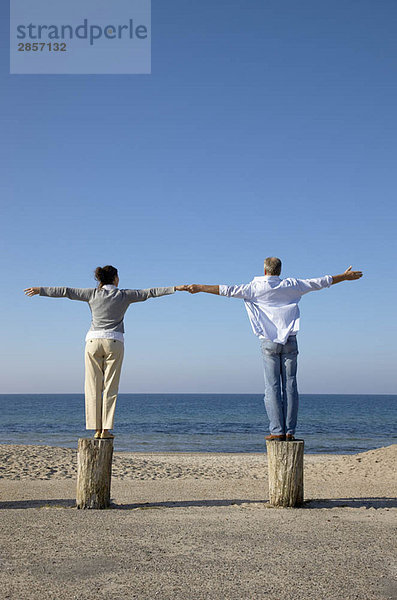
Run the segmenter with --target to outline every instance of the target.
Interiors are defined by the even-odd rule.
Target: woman
[[[117,268],[109,265],[95,269],[95,277],[99,283],[97,288],[39,287],[31,287],[23,290],[27,296],[40,295],[50,297],[66,297],[72,300],[86,301],[91,309],[92,317],[91,327],[86,336],[85,359],[85,391],[86,429],[95,429],[95,438],[111,439],[115,436],[108,431],[113,428],[115,407],[124,352],[124,327],[123,320],[125,312],[131,303],[144,301],[150,298],[171,294],[177,291],[185,290],[186,286],[176,286],[138,290],[130,289],[118,289],[119,280]]]

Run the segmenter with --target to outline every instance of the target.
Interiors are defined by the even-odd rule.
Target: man
[[[256,277],[248,284],[231,286],[223,285],[202,285],[194,284],[186,287],[190,293],[203,292],[244,299],[245,304],[254,334],[260,339],[264,364],[265,392],[265,405],[270,424],[270,435],[265,438],[269,440],[293,440],[296,428],[299,398],[296,378],[298,349],[296,336],[299,329],[299,320],[300,314],[298,304],[302,296],[308,292],[322,289],[343,281],[357,280],[362,277],[362,271],[352,271],[351,265],[343,274],[334,276],[327,275],[323,277],[310,279],[280,278],[282,264],[280,258],[269,257],[264,260],[264,276]]]

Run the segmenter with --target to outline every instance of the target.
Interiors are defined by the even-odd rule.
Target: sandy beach
[[[268,503],[266,454],[126,453],[114,453],[112,493],[113,508],[105,511],[79,511],[75,509],[76,452],[70,449],[41,446],[0,445],[1,530],[0,597],[8,600],[87,599],[231,599],[311,600],[326,599],[395,600],[397,596],[396,532],[397,528],[396,471],[397,444],[354,455],[305,455],[305,506],[299,509],[274,509]]]

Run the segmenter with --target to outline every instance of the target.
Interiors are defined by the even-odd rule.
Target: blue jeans
[[[265,406],[270,423],[270,433],[274,435],[294,434],[296,429],[299,398],[296,378],[298,349],[296,336],[290,336],[285,345],[262,339],[261,347],[264,363],[265,393]]]

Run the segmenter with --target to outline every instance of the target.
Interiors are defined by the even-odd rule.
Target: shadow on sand
[[[0,509],[18,509],[41,508],[74,508],[76,505],[76,499],[54,499],[50,500],[48,499],[46,500],[30,500],[10,501],[0,502]]]
[[[397,498],[377,497],[362,497],[358,498],[348,498],[326,499],[321,499],[305,500],[304,508],[314,509],[331,508],[368,508],[366,509],[373,508],[377,509],[384,508],[397,508]]]
[[[271,508],[267,500],[237,499],[223,500],[202,500],[174,501],[122,504],[111,503],[110,509],[117,510],[137,510],[169,508],[210,507],[219,507],[257,505],[261,505],[267,508]],[[363,498],[314,499],[312,500],[305,500],[304,505],[300,508],[307,509],[357,508],[373,508],[377,509],[384,508],[397,508],[397,498],[375,497],[365,497]],[[0,502],[0,509],[60,508],[75,508],[76,504],[75,499],[54,499],[50,500],[28,500]]]

